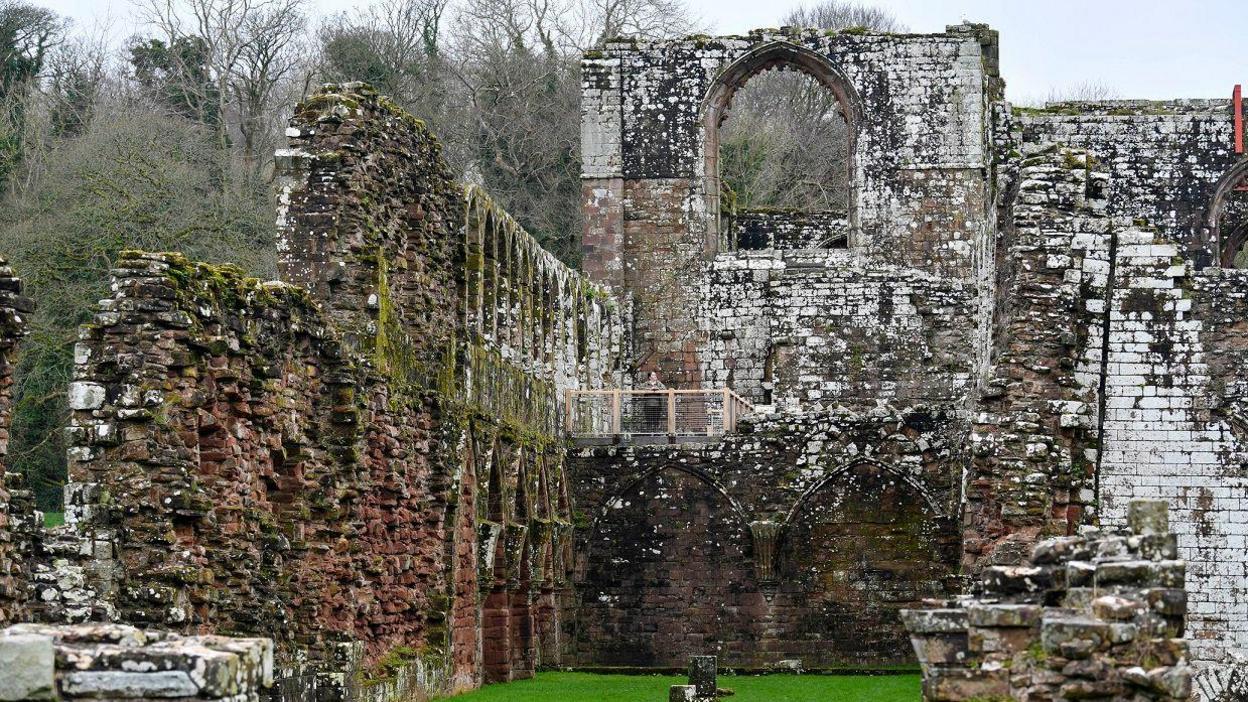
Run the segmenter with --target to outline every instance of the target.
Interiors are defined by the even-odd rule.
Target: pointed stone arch
[[[847,123],[848,143],[847,179],[848,184],[847,203],[851,247],[856,245],[858,220],[857,207],[856,151],[862,112],[862,102],[851,82],[826,56],[789,41],[772,41],[754,48],[732,62],[716,76],[703,100],[703,189],[706,206],[707,225],[705,247],[709,255],[718,251],[723,237],[720,231],[721,222],[719,162],[720,129],[729,112],[733,96],[750,79],[767,70],[782,67],[800,71],[812,77],[833,93],[840,105]]]
[[[861,458],[837,466],[807,488],[795,502],[783,519],[782,524],[787,525],[791,523],[807,502],[824,489],[845,478],[846,474],[860,466],[873,466],[887,473],[907,485],[920,495],[934,516],[949,516],[947,513],[924,487],[910,476],[888,463],[868,458]]]
[[[1206,210],[1203,226],[1204,241],[1215,257],[1215,261],[1222,267],[1233,267],[1236,252],[1248,241],[1248,222],[1243,222],[1239,226],[1224,230],[1222,219],[1229,201],[1241,186],[1248,186],[1248,156],[1244,156],[1219,179],[1214,189],[1213,195]]]

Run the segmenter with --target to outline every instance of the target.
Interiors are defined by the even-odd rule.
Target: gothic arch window
[[[1240,160],[1218,183],[1206,217],[1205,226],[1222,267],[1248,269],[1248,156]]]
[[[783,40],[758,47],[737,60],[721,73],[707,94],[704,113],[705,194],[707,202],[709,251],[725,248],[818,248],[847,246],[856,223],[854,171],[854,155],[859,119],[859,101],[850,83],[825,56]]]

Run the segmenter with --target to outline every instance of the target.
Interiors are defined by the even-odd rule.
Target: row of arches
[[[500,682],[530,677],[539,666],[558,664],[562,650],[560,615],[570,594],[569,568],[572,546],[568,488],[563,473],[563,451],[524,444],[484,423],[473,423],[465,441],[451,543],[454,559],[454,600],[452,604],[451,639],[458,687],[473,687],[475,682]]]
[[[852,475],[854,469],[867,466],[884,473],[894,480],[901,481],[920,496],[932,514],[941,514],[945,512],[929,492],[910,476],[887,463],[872,459],[864,458],[835,467],[805,489],[779,521],[782,526],[792,523],[803,508],[815,495]],[[670,464],[648,468],[624,483],[622,488],[599,508],[599,513],[591,527],[591,533],[596,527],[597,523],[638,486],[663,471],[668,470],[685,473],[703,482],[720,494],[744,525],[753,521],[747,516],[747,512],[731,494],[721,481],[696,467],[682,464]]]

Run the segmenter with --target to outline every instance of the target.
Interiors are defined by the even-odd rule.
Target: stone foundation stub
[[[669,702],[697,702],[696,688],[691,685],[674,685],[670,687]]]
[[[689,684],[695,688],[698,699],[706,699],[711,700],[715,699],[717,688],[717,658],[713,656],[694,656],[690,658],[689,675]]]

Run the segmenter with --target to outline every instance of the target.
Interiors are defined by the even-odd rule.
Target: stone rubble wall
[[[1019,185],[1009,219],[998,241],[996,277],[997,298],[993,313],[990,375],[980,389],[968,451],[970,463],[964,517],[964,564],[973,571],[986,564],[1017,562],[1042,536],[1069,533],[1083,522],[1095,500],[1095,485],[1106,294],[1110,272],[1110,240],[1116,229],[1132,226],[1129,221],[1116,220],[1107,214],[1107,175],[1094,167],[1086,152],[1043,145],[1022,156],[1017,177]]]
[[[844,248],[847,244],[849,221],[844,213],[832,211],[806,212],[798,210],[736,209],[729,215],[728,240],[733,243],[730,248],[738,250],[783,250],[817,248]]]
[[[1231,150],[1229,107],[1225,100],[1167,102],[1117,101],[1101,104],[1059,104],[1040,111],[1016,110],[1014,128],[1024,153],[1038,148],[1037,139],[1071,144],[1091,156],[1090,170],[1107,175],[1103,212],[1110,222],[1109,232],[1077,237],[1069,255],[1077,261],[1081,242],[1091,244],[1083,258],[1095,264],[1095,285],[1079,293],[1086,313],[1079,317],[1089,330],[1079,352],[1066,356],[1077,364],[1075,383],[1086,389],[1098,383],[1104,390],[1084,391],[1064,422],[1097,430],[1071,446],[1095,467],[1091,480],[1071,484],[1071,496],[1096,494],[1098,517],[1105,524],[1123,524],[1127,504],[1134,499],[1164,499],[1170,503],[1181,556],[1189,563],[1190,624],[1194,659],[1208,664],[1248,649],[1243,562],[1248,514],[1245,492],[1243,431],[1237,420],[1244,376],[1240,324],[1244,312],[1244,277],[1238,270],[1208,266],[1221,254],[1210,249],[1206,224],[1215,187],[1237,161]],[[1073,500],[1081,510],[1093,508],[1087,499]],[[1004,291],[1002,305],[1018,298]]]
[[[260,702],[274,682],[274,649],[272,639],[213,636],[186,636],[113,624],[87,624],[56,626],[37,624],[17,624],[0,632],[0,699],[17,701],[86,699]]]
[[[1165,502],[1132,502],[1128,518],[1129,529],[1119,531],[1084,528],[1079,535],[1040,541],[1023,565],[987,567],[973,594],[940,609],[906,610],[902,615],[922,667],[924,701],[933,702],[1009,699],[1093,699],[1187,701],[1193,689],[1184,629],[1186,605],[1185,564],[1178,556],[1175,536],[1168,532]]]
[[[1056,103],[1039,110],[1016,110],[1014,127],[1018,141],[1025,144],[1057,143],[1091,152],[1110,177],[1109,215],[1144,220],[1157,229],[1162,237],[1178,245],[1185,255],[1201,254],[1204,220],[1218,180],[1235,164],[1229,99],[1220,100],[1150,101],[1109,101],[1098,103]]]
[[[25,315],[34,310],[32,301],[22,295],[22,284],[4,259],[0,257],[0,624],[20,620],[24,614],[24,606],[29,595],[29,575],[26,554],[30,522],[36,518],[30,493],[23,488],[21,474],[7,473],[5,460],[9,445],[9,432],[13,408],[13,376],[20,340],[27,333]]]
[[[575,665],[680,667],[693,652],[715,651],[724,666],[767,669],[785,660],[801,659],[806,669],[907,663],[911,654],[896,613],[929,598],[959,593],[958,477],[945,470],[964,442],[965,425],[949,413],[928,406],[904,409],[758,416],[744,421],[739,433],[703,443],[579,447],[569,460],[576,525],[576,617],[566,660]]]
[[[719,254],[711,263],[699,295],[699,320],[706,341],[700,348],[704,382],[708,387],[730,387],[750,401],[788,411],[818,411],[842,406],[865,411],[880,401],[898,404],[962,403],[976,382],[974,309],[976,292],[972,284],[862,258],[858,252],[857,251],[741,252]]]

